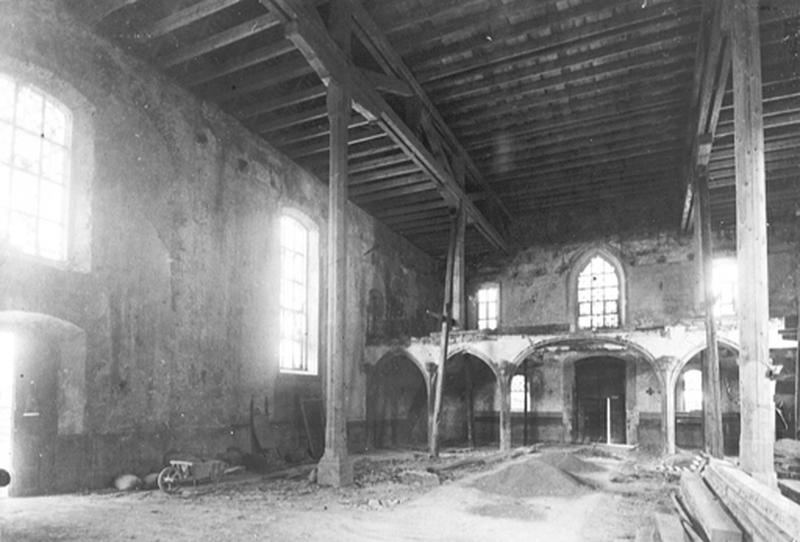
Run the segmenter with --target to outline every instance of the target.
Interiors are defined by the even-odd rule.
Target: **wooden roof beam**
[[[720,111],[731,68],[731,48],[724,29],[725,23],[721,0],[708,0],[712,2],[710,12],[705,15],[698,41],[698,55],[696,59],[694,85],[692,92],[692,115],[690,123],[687,147],[688,160],[685,165],[684,180],[684,201],[680,227],[687,232],[693,224],[694,176],[698,167],[706,167],[710,156],[710,146],[707,153],[705,147],[713,142],[719,119]],[[704,162],[697,159],[702,158]]]
[[[372,118],[432,179],[444,198],[451,206],[456,207],[461,203],[483,234],[496,247],[508,252],[510,247],[505,237],[472,202],[458,182],[432,154],[392,108],[386,102],[369,80],[351,64],[329,35],[326,29],[320,25],[315,14],[309,13],[308,7],[298,0],[259,0],[277,11],[286,22],[286,35],[300,50],[323,81],[333,77],[351,93],[357,109],[367,118]],[[361,7],[362,17],[353,14],[357,25],[363,28],[364,12]]]
[[[359,0],[350,0],[354,21],[354,27],[356,34],[365,45],[376,57],[379,62],[390,67],[397,77],[409,85],[424,109],[430,114],[432,123],[441,134],[445,143],[451,148],[458,160],[462,161],[466,167],[467,175],[483,188],[506,217],[511,218],[506,206],[484,178],[466,151],[460,143],[422,87],[370,15],[361,4]]]

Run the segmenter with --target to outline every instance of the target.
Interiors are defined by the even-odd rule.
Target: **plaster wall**
[[[298,397],[322,397],[323,377],[284,375],[278,369],[279,240],[277,223],[282,209],[289,206],[309,216],[319,226],[321,282],[320,316],[325,317],[325,262],[327,190],[324,184],[214,107],[199,101],[162,76],[101,39],[61,10],[57,1],[0,2],[0,71],[52,94],[72,109],[80,136],[91,144],[73,165],[73,183],[83,191],[72,200],[75,220],[71,258],[66,264],[54,264],[9,252],[0,266],[0,311],[43,314],[69,323],[85,333],[84,389],[78,393],[83,410],[77,430],[57,443],[54,464],[74,465],[75,478],[58,489],[105,486],[114,475],[127,471],[143,474],[161,466],[166,451],[177,450],[210,457],[233,445],[250,451],[250,403],[262,410],[265,398],[273,428],[271,442],[261,443],[284,456],[305,448],[297,407]],[[357,208],[348,207],[347,371],[348,418],[356,423],[364,419],[365,376],[363,372],[367,291],[374,288],[393,301],[394,326],[385,335],[386,340],[429,332],[424,314],[441,297],[435,262]],[[321,325],[320,375],[324,374],[325,332]]]

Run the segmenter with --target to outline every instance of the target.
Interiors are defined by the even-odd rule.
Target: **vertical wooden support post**
[[[523,445],[527,446],[528,442],[528,419],[530,396],[529,381],[528,358],[526,358],[523,363],[524,371],[524,393],[525,391],[524,400],[523,431]]]
[[[703,411],[704,415],[703,421],[705,445],[706,450],[712,457],[723,458],[723,436],[721,404],[720,373],[714,305],[714,297],[712,275],[713,258],[708,177],[707,168],[698,168],[695,178],[695,192],[697,197],[696,218],[695,228],[699,229],[701,262],[701,275],[705,313],[705,324],[707,349],[702,358]]]
[[[726,0],[729,11],[732,52],[737,221],[738,281],[738,319],[741,345],[739,367],[741,423],[740,450],[740,466],[755,478],[773,488],[777,488],[773,459],[775,427],[773,396],[775,384],[767,378],[766,369],[769,363],[768,336],[768,298],[766,198],[762,104],[762,89],[758,2],[751,0]]]
[[[328,286],[327,306],[326,413],[325,452],[317,467],[317,480],[319,484],[339,487],[351,484],[353,480],[352,465],[347,454],[347,429],[346,425],[347,409],[345,378],[346,350],[346,279],[347,271],[346,248],[346,213],[348,178],[348,129],[351,113],[351,98],[345,88],[332,79],[329,83],[327,91],[327,104],[330,128],[329,191],[329,211],[327,256]],[[333,2],[331,8],[331,33],[345,52],[349,53],[350,32],[349,23],[351,18],[347,2]]]
[[[463,209],[459,208],[453,218],[448,249],[445,278],[444,306],[442,315],[440,353],[434,397],[434,407],[432,429],[429,438],[429,452],[432,457],[438,457],[439,453],[441,416],[445,370],[448,351],[450,328],[452,318],[453,276],[458,221]]]
[[[511,436],[510,387],[511,373],[513,366],[509,363],[503,362],[498,370],[497,388],[500,400],[499,427],[499,444],[501,452],[510,450],[512,445]]]
[[[472,360],[462,355],[460,362],[465,363],[465,380],[467,431],[468,448],[474,448],[475,442],[474,403],[474,385],[472,365]]]
[[[800,298],[798,298],[798,317],[796,333],[797,339],[797,347],[795,359],[794,384],[795,382],[794,393],[794,434],[793,438],[800,439]]]
[[[453,318],[460,329],[466,329],[466,292],[465,288],[466,284],[465,240],[466,226],[466,214],[462,207],[459,211],[457,226],[454,266],[453,273]],[[457,161],[454,166],[456,181],[463,187],[465,183],[465,171],[463,162]]]

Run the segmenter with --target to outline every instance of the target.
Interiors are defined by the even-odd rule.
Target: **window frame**
[[[499,282],[486,282],[479,284],[475,291],[475,319],[476,329],[483,331],[496,331],[500,326],[501,294],[501,290]],[[494,327],[482,327],[481,324],[482,320],[481,315],[481,291],[493,290],[496,291],[496,299],[494,303],[496,307],[494,318]],[[487,315],[487,320],[492,320]]]
[[[19,256],[59,266],[67,265],[72,252],[73,207],[72,203],[73,181],[73,171],[75,160],[75,115],[72,108],[47,89],[0,67],[0,77],[11,83],[14,95],[9,119],[0,119],[0,129],[7,126],[10,146],[6,156],[0,155],[0,162],[6,166],[7,193],[2,195],[8,197],[6,211],[0,218],[7,221],[3,227],[7,229],[1,241],[8,249]],[[13,202],[13,195],[17,175],[26,175],[36,180],[36,211],[21,209]],[[12,218],[14,214],[26,216],[34,226],[31,246],[19,246],[12,241],[13,231]],[[32,169],[17,161],[16,142],[26,135],[38,139],[36,162]],[[18,118],[23,107],[21,97],[26,91],[34,95],[39,103],[39,126],[37,131]],[[47,216],[43,208],[46,200],[43,194],[45,185],[53,185],[51,190],[57,187],[63,192],[58,202],[58,220]],[[54,253],[47,254],[40,229],[49,225],[56,229],[59,238]],[[45,135],[48,130],[47,118],[54,112],[62,123],[60,129],[61,135],[59,142]],[[57,174],[54,178],[45,172],[45,167],[52,158],[46,151],[48,146],[62,154],[60,167],[56,166]]]
[[[279,275],[278,285],[278,349],[277,356],[279,373],[285,375],[318,376],[320,365],[320,266],[319,227],[308,215],[292,207],[281,208],[278,219]],[[284,327],[283,310],[293,310],[283,305],[283,294],[284,282],[290,281],[284,278],[284,253],[283,224],[284,218],[294,221],[304,229],[306,237],[305,265],[306,269],[305,284],[305,304],[303,317],[305,321],[304,340],[301,345],[301,352],[303,353],[302,368],[284,367],[281,345],[284,340]],[[290,282],[299,283],[295,279]]]
[[[579,254],[572,263],[568,277],[567,290],[567,303],[570,316],[570,327],[572,332],[591,332],[620,329],[625,327],[627,320],[627,280],[624,267],[616,254],[607,248],[591,248]],[[583,328],[579,326],[580,312],[580,304],[578,300],[579,280],[580,276],[595,257],[601,257],[616,273],[618,288],[617,311],[617,327],[593,327]]]

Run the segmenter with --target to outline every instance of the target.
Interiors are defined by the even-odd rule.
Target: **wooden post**
[[[453,307],[452,314],[457,326],[461,329],[466,329],[466,292],[465,288],[466,282],[465,240],[466,228],[466,212],[460,206],[457,225],[455,253],[453,275]],[[463,187],[465,184],[465,173],[463,161],[456,161],[454,166],[456,181]]]
[[[737,222],[738,280],[738,318],[740,338],[740,405],[741,415],[740,466],[755,478],[773,488],[778,488],[773,460],[775,427],[773,396],[775,384],[767,378],[766,369],[769,364],[768,333],[768,298],[766,198],[762,104],[762,89],[758,2],[751,0],[726,0],[729,9],[732,55]]]
[[[444,306],[442,315],[440,353],[434,399],[434,408],[432,429],[429,441],[429,452],[432,457],[439,457],[439,440],[445,369],[448,351],[450,325],[452,318],[453,273],[456,248],[457,230],[461,208],[454,214],[447,256],[445,279],[445,285]]]
[[[463,360],[465,363],[465,372],[466,402],[467,430],[467,439],[469,448],[474,448],[475,444],[474,431],[475,427],[474,422],[474,387],[472,367],[472,360],[464,356],[463,355]]]
[[[530,395],[529,386],[528,359],[527,357],[523,362],[524,372],[524,411],[523,420],[524,424],[523,429],[523,445],[527,446],[528,442],[528,426],[529,400],[529,393]]]
[[[499,393],[500,399],[499,430],[499,443],[501,451],[508,451],[512,448],[511,435],[510,388],[510,376],[511,364],[506,362],[502,363],[498,372],[497,387]]]
[[[329,208],[327,260],[328,264],[327,346],[326,369],[327,376],[325,452],[317,467],[317,480],[319,484],[337,487],[351,484],[353,480],[352,465],[348,457],[347,448],[345,365],[346,325],[347,310],[346,303],[346,279],[347,271],[346,248],[346,213],[348,178],[348,127],[351,115],[351,99],[346,89],[335,80],[331,80],[327,90],[327,104],[330,127]],[[341,47],[348,52],[350,39],[348,2],[334,2],[331,9],[331,31]]]
[[[795,360],[794,383],[795,381],[794,398],[794,439],[800,439],[800,298],[798,298],[798,317],[796,333],[797,339],[797,347]]]
[[[695,227],[699,230],[700,241],[701,267],[705,313],[705,322],[707,350],[702,358],[703,414],[704,439],[706,452],[713,457],[723,458],[723,435],[721,405],[720,373],[714,305],[714,297],[712,275],[713,260],[709,194],[707,168],[699,168],[695,176],[697,202]]]

